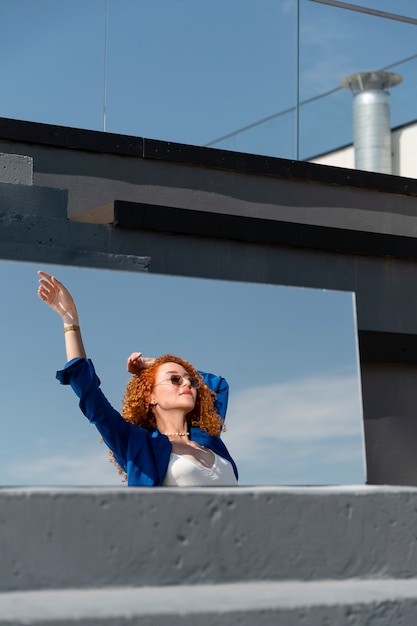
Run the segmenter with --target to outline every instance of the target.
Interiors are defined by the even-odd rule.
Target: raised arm
[[[86,354],[81,335],[78,313],[75,303],[70,293],[60,281],[43,271],[38,272],[40,277],[39,282],[38,294],[41,299],[60,315],[63,321],[67,361],[81,357],[86,359]]]

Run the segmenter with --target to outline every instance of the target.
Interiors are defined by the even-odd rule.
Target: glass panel
[[[107,131],[200,145],[280,110],[294,105],[296,79],[294,51],[296,47],[295,22],[296,5],[293,1],[257,0],[212,0],[205,2],[190,0],[144,0],[137,2],[114,0],[38,0],[3,0],[0,27],[3,65],[1,116],[92,129],[102,129],[104,124],[104,71],[106,67],[105,119]],[[262,150],[262,144],[256,143],[254,149]],[[281,77],[284,58],[285,75]]]
[[[240,484],[355,484],[364,482],[362,421],[352,294],[317,290],[60,267],[50,267],[49,271],[57,275],[73,292],[78,305],[86,349],[93,359],[105,393],[112,404],[118,408],[129,376],[125,370],[126,358],[135,349],[151,357],[168,352],[181,355],[203,370],[217,373],[228,379],[231,392],[224,440],[240,469]],[[77,399],[70,388],[60,386],[53,375],[65,362],[62,326],[60,318],[36,297],[38,266],[24,263],[1,262],[0,267],[3,287],[8,296],[1,314],[3,333],[1,357],[2,367],[2,427],[0,485],[121,485],[117,471],[108,461],[105,446],[99,444],[99,434],[80,413]]]
[[[310,159],[352,143],[352,93],[340,86],[340,80],[353,73],[384,68],[402,75],[403,83],[391,89],[391,121],[394,128],[416,120],[414,88],[417,78],[416,25],[334,7],[309,0],[237,0],[196,2],[192,0],[144,0],[137,2],[114,0],[38,0],[3,0],[0,27],[2,70],[2,116],[12,118],[141,136],[170,141],[294,159]],[[366,2],[372,8],[417,18],[415,0]],[[412,176],[417,174],[417,157],[400,158],[397,153],[393,173]],[[299,85],[297,90],[297,35],[299,29]],[[349,162],[334,159],[331,153],[329,163],[350,166]],[[415,141],[402,134],[401,150],[404,156],[404,139],[414,146]]]
[[[295,159],[295,145],[297,129],[295,107],[291,107],[276,115],[269,119],[257,122],[234,133],[229,134],[225,136],[207,144],[207,147],[214,147],[218,149],[228,150],[291,159]]]

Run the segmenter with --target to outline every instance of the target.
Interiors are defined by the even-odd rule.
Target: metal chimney
[[[398,85],[402,80],[401,76],[394,73],[382,71],[358,72],[346,77],[340,82],[343,87],[351,89],[354,94],[353,109],[354,142],[355,156],[355,168],[361,170],[391,174],[392,170],[391,126],[390,121],[390,105],[388,88]]]

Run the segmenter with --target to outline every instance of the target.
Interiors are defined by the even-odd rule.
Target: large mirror
[[[353,294],[349,293],[242,283],[42,265],[66,284],[75,297],[79,309],[85,345],[102,382],[102,388],[113,405],[118,409],[128,377],[125,367],[127,355],[136,349],[151,357],[168,352],[181,355],[201,369],[223,375],[231,386],[225,442],[240,467],[240,485],[274,485],[357,484],[365,481],[361,404]],[[61,319],[36,297],[38,265],[1,261],[0,266],[3,287],[1,372],[2,378],[2,423],[0,485],[122,485],[95,428],[87,423],[70,388],[60,386],[53,376],[65,361]]]

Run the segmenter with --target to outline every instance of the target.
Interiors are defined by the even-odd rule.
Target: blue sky
[[[110,402],[119,407],[127,377],[124,363],[129,352],[139,349],[150,356],[170,351],[181,354],[200,368],[222,374],[230,381],[231,395],[225,440],[240,467],[242,484],[300,484],[359,483],[364,481],[362,429],[353,295],[344,293],[66,268],[49,268],[72,289],[78,303],[87,349],[95,364]],[[2,75],[1,116],[102,131],[106,101],[106,131],[200,145],[296,104],[296,0],[108,0],[106,99],[104,95],[104,48],[105,0],[2,0],[0,7],[0,64]],[[1,445],[0,484],[120,484],[94,429],[83,421],[71,392],[54,381],[54,373],[65,362],[60,320],[36,298],[37,265],[1,262],[4,307],[2,311],[3,345],[1,362],[3,386],[4,434]],[[414,26],[362,15],[302,0],[300,4],[300,100],[310,98],[337,87],[341,78],[352,72],[382,67],[416,53]],[[300,152],[317,152],[351,141],[351,94],[344,89],[300,112]],[[236,138],[221,147],[293,158],[295,153],[295,119],[293,113]],[[417,63],[413,61],[396,69],[405,79],[392,95],[392,123],[399,124],[416,118],[414,91]],[[367,6],[417,17],[414,0],[368,0]]]

